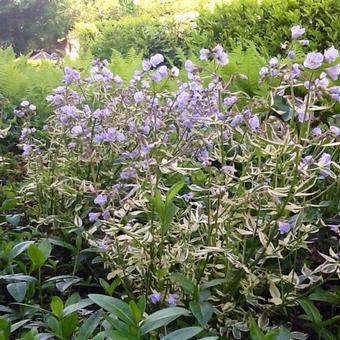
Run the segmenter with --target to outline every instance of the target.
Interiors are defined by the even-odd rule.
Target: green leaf
[[[299,299],[298,301],[300,305],[304,310],[309,319],[314,325],[318,327],[322,322],[322,317],[319,311],[311,301],[304,299]]]
[[[50,329],[54,332],[54,334],[63,339],[63,337],[61,325],[58,320],[54,315],[50,314],[47,319],[47,324]]]
[[[56,317],[60,319],[61,316],[63,312],[64,306],[63,302],[60,297],[56,296],[53,296],[50,305],[51,309],[53,313]]]
[[[276,339],[277,340],[290,340],[291,338],[291,336],[289,330],[284,327],[282,327],[281,326],[280,331]]]
[[[177,194],[183,187],[185,183],[183,181],[179,181],[171,187],[166,196],[165,204],[166,206],[170,204],[173,200]]]
[[[97,327],[100,321],[102,312],[101,310],[98,310],[87,319],[82,325],[79,330],[79,331],[78,335],[76,339],[78,340],[82,340],[89,339],[92,335],[94,331]]]
[[[45,257],[43,253],[36,245],[32,244],[28,247],[27,254],[31,261],[33,266],[33,270],[38,269],[45,263]]]
[[[118,318],[123,321],[132,326],[136,326],[133,316],[130,311],[128,304],[118,299],[112,297],[99,294],[90,294],[89,297],[92,301],[101,307],[105,310],[113,314]]]
[[[202,332],[203,329],[200,327],[187,327],[171,332],[161,340],[186,340],[191,338]]]
[[[45,261],[47,260],[50,255],[52,248],[51,243],[46,239],[40,243],[38,247],[44,256]]]
[[[132,300],[129,303],[129,308],[133,316],[136,323],[137,324],[139,323],[142,317],[142,314],[136,303]]]
[[[192,312],[196,319],[200,324],[203,327],[205,327],[211,318],[213,314],[214,310],[212,305],[208,302],[204,301],[204,302],[191,301],[189,305]]]
[[[34,243],[34,241],[24,241],[15,245],[11,250],[9,254],[9,258],[12,259],[19,255],[27,249],[30,245]]]
[[[171,280],[177,283],[187,292],[191,294],[194,294],[196,287],[194,283],[188,278],[182,274],[180,273],[173,273],[171,276]]]
[[[23,215],[21,214],[17,214],[13,215],[6,215],[5,217],[8,223],[10,223],[13,227],[17,227],[19,224]]]
[[[340,305],[340,298],[339,296],[335,294],[324,290],[320,288],[319,288],[314,291],[308,296],[310,300],[327,302],[328,303],[338,305]]]
[[[7,285],[7,289],[9,293],[15,300],[15,301],[20,303],[24,301],[27,289],[27,282],[17,282],[15,283],[11,283]]]
[[[162,220],[161,218],[162,224],[163,229],[164,227],[164,231],[167,231],[169,228],[173,219],[176,214],[178,210],[178,208],[172,203],[165,205],[165,210]]]
[[[63,319],[60,322],[63,336],[67,339],[70,339],[75,330],[78,326],[78,324],[79,322],[77,313],[74,312]]]
[[[144,335],[155,329],[165,326],[179,317],[185,315],[189,315],[190,313],[188,310],[180,307],[170,307],[158,311],[148,316],[144,321],[140,329],[141,335]]]
[[[155,210],[159,215],[161,219],[163,218],[165,209],[165,205],[162,199],[160,192],[157,190],[155,193],[154,197],[151,197],[149,200]]]
[[[211,280],[201,285],[201,288],[204,289],[205,289],[219,285],[225,282],[225,279],[214,279],[212,280]]]
[[[62,317],[65,317],[70,314],[76,311],[83,309],[88,306],[93,304],[93,302],[89,299],[84,299],[76,303],[69,305],[63,309]]]
[[[144,311],[145,313],[146,303],[146,299],[144,295],[140,297],[138,301],[137,305],[142,315],[143,315]]]
[[[249,322],[250,326],[249,324],[250,335],[252,340],[263,340],[265,339],[265,335],[264,334],[258,326],[255,320],[251,318]]]
[[[10,329],[11,325],[9,320],[1,319],[0,320],[0,340],[9,340],[10,336]]]

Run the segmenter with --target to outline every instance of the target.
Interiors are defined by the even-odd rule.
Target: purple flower
[[[164,62],[164,58],[163,55],[162,55],[158,53],[158,54],[153,55],[150,59],[150,64],[154,67],[156,67],[163,62]]]
[[[80,79],[80,75],[78,71],[69,67],[65,67],[64,72],[64,83],[67,85],[69,85],[74,82],[78,82]]]
[[[337,137],[340,136],[340,128],[339,128],[335,126],[330,126],[329,131]]]
[[[232,121],[231,121],[230,125],[233,127],[235,127],[239,125],[243,122],[243,116],[241,115],[236,115]]]
[[[140,103],[144,100],[144,96],[143,92],[139,91],[134,94],[134,99],[136,103]]]
[[[222,166],[221,170],[225,173],[230,173],[234,174],[232,173],[236,172],[236,170],[234,166],[224,165],[226,166]]]
[[[209,49],[202,48],[200,51],[200,60],[207,60],[210,52]]]
[[[195,66],[191,60],[187,60],[186,62],[185,60],[185,66],[184,64],[185,69],[188,73],[192,73],[195,69]]]
[[[323,153],[320,158],[319,160],[319,164],[324,167],[329,167],[331,163],[331,155],[327,153]]]
[[[159,67],[158,71],[159,73],[162,77],[163,78],[167,76],[168,74],[167,66],[165,65],[161,65],[163,66]]]
[[[13,114],[18,117],[23,117],[25,114],[26,113],[20,110],[14,109]]]
[[[335,86],[331,88],[330,89],[330,95],[332,99],[340,102],[340,86]]]
[[[330,63],[336,60],[339,54],[337,49],[333,48],[335,47],[333,46],[324,51],[324,55],[326,62]]]
[[[109,210],[106,209],[102,214],[103,219],[106,220],[110,219],[111,215],[110,217],[110,213]]]
[[[101,194],[97,196],[94,201],[95,204],[102,206],[107,202],[107,197],[104,195]]]
[[[301,124],[302,123],[309,120],[310,117],[308,111],[303,107],[301,108],[299,108],[295,111],[297,111],[298,120]]]
[[[25,157],[28,157],[31,153],[33,149],[32,147],[33,146],[28,144],[24,144],[22,145],[23,153],[22,155]]]
[[[278,63],[278,59],[275,57],[271,58],[269,61],[269,65],[272,66],[272,67],[277,65]]]
[[[269,70],[268,67],[262,67],[259,72],[260,77],[264,77],[268,75],[269,74]]]
[[[97,221],[97,220],[100,215],[100,213],[98,213],[90,212],[88,215],[88,217],[89,221],[93,223],[93,222]]]
[[[323,59],[323,55],[321,53],[317,52],[309,52],[306,57],[304,64],[305,67],[311,69],[315,69],[319,68],[322,64]]]
[[[171,70],[170,74],[175,77],[178,77],[179,73],[179,69],[175,66],[173,66]]]
[[[299,64],[295,63],[292,66],[292,77],[294,78],[298,78],[301,73],[299,66],[300,66]]]
[[[224,100],[224,105],[227,107],[229,107],[233,105],[237,102],[238,99],[237,96],[228,96],[230,97],[225,97]]]
[[[137,174],[135,169],[133,168],[127,168],[123,170],[120,174],[120,179],[121,179],[125,180],[136,176],[136,174]]]
[[[116,75],[116,77],[115,75],[113,79],[114,81],[117,85],[121,85],[123,82],[122,78],[120,76]]]
[[[154,74],[151,75],[151,79],[157,82],[162,80],[163,78],[160,72],[158,70],[152,73]]]
[[[71,129],[71,134],[75,137],[80,136],[83,132],[83,128],[79,125],[75,126]]]
[[[312,134],[316,137],[320,136],[322,133],[321,129],[318,127],[312,129]]]
[[[286,222],[278,221],[278,229],[280,233],[281,234],[288,233],[290,231],[291,227],[290,223]]]
[[[259,119],[257,115],[255,115],[249,119],[248,122],[252,130],[257,130],[259,128],[260,124],[260,123]]]
[[[296,25],[291,28],[291,33],[292,39],[296,39],[303,35],[305,33],[305,29],[300,26],[301,25]]]
[[[338,64],[336,65],[326,69],[328,75],[329,75],[330,78],[334,80],[334,81],[338,79],[338,75],[340,74],[340,64]]]
[[[305,46],[309,45],[309,40],[308,40],[304,39],[306,40],[299,40],[299,43],[301,46]]]
[[[295,57],[295,52],[291,50],[291,51],[288,52],[288,55],[289,59],[293,60]]]
[[[142,63],[142,67],[144,71],[149,71],[152,65],[151,64],[149,60],[143,60]]]
[[[171,306],[176,306],[177,303],[179,299],[179,295],[176,293],[172,294],[169,294],[167,299],[167,303]]]
[[[22,101],[20,105],[20,106],[24,108],[28,108],[30,104],[29,101],[25,100],[26,101]]]
[[[304,157],[301,162],[300,166],[303,168],[308,168],[308,166],[312,164],[313,160],[313,157],[309,155],[305,157]]]
[[[221,45],[217,45],[213,50],[214,55],[215,59],[218,64],[223,66],[224,65],[228,64],[229,61],[228,54],[226,53]]]
[[[158,304],[156,303],[160,302],[161,298],[161,295],[156,291],[154,291],[150,296],[149,294],[149,299],[152,304]]]

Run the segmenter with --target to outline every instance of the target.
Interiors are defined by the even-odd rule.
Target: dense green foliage
[[[197,29],[188,33],[188,44],[197,48],[204,46],[211,47],[218,42],[228,49],[232,49],[240,45],[244,47],[253,42],[262,53],[273,56],[282,52],[280,44],[290,39],[290,27],[298,24],[310,27],[305,38],[310,40],[310,50],[321,50],[333,44],[338,44],[340,37],[340,23],[338,19],[340,14],[340,2],[336,0],[284,0],[266,0],[262,1],[252,0],[238,0],[228,4],[217,6],[213,13],[209,11],[201,11],[197,24]]]

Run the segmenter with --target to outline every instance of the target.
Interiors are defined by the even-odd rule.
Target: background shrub
[[[214,13],[207,10],[201,12],[197,22],[197,29],[191,32],[188,32],[186,42],[188,46],[199,48],[203,46],[211,47],[220,42],[227,49],[231,49],[238,46],[246,47],[251,40],[260,51],[270,55],[275,55],[281,52],[280,44],[290,39],[290,27],[295,24],[299,24],[308,27],[306,38],[310,40],[310,49],[313,50],[326,48],[333,44],[336,45],[339,40],[340,25],[339,21],[334,13],[340,13],[340,2],[336,0],[323,0],[319,1],[309,0],[289,0],[285,1],[275,0],[265,0],[260,3],[255,0],[241,0],[235,1],[231,4],[225,4],[216,7]]]

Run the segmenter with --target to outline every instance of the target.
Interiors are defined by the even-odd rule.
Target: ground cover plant
[[[47,118],[41,130],[31,126],[37,112],[30,101],[22,101],[14,113],[23,126],[18,143],[25,165],[25,177],[19,189],[9,190],[1,206],[0,277],[1,283],[0,336],[5,339],[129,339],[339,339],[339,181],[339,130],[337,123],[340,98],[338,51],[333,45],[318,53],[300,49],[306,29],[297,25],[291,28],[291,40],[287,42],[281,58],[257,59],[257,64],[247,71],[247,63],[235,62],[219,44],[212,49],[202,48],[198,57],[185,61],[183,69],[165,65],[164,55],[157,53],[144,60],[128,83],[112,72],[107,61],[94,60],[89,73],[66,66],[63,81],[46,99],[54,113]]]

